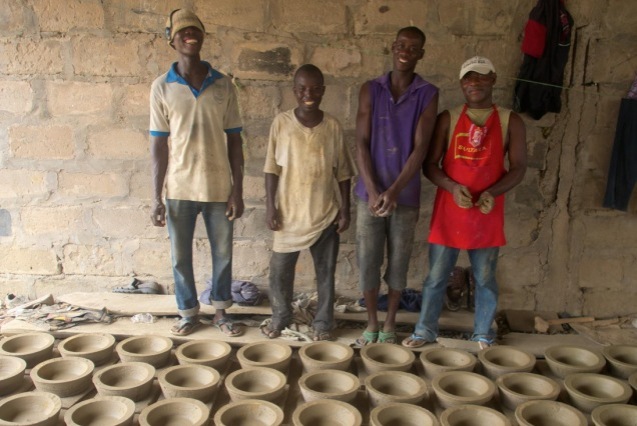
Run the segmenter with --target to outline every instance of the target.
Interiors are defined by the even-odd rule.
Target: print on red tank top
[[[472,122],[466,113],[467,105],[465,105],[451,136],[451,141],[442,161],[442,169],[451,179],[469,189],[475,204],[482,192],[498,181],[505,172],[504,165],[504,152],[500,119],[497,108],[493,105],[493,111],[484,126],[478,126]],[[457,206],[451,193],[438,187],[431,220],[429,242],[461,249],[472,249],[493,247],[505,245],[504,226],[504,195],[495,198],[495,206],[489,214],[482,214],[476,206],[466,209]]]

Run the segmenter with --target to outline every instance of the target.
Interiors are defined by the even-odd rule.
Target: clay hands
[[[460,207],[466,209],[470,208],[473,206],[471,193],[467,187],[459,184],[458,184],[453,187],[453,193],[452,191],[454,202]]]
[[[486,192],[482,192],[478,200],[475,204],[483,214],[489,214],[495,205],[494,198],[490,193],[485,191]]]

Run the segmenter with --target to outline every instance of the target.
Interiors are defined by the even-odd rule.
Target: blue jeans
[[[167,211],[167,225],[171,243],[172,263],[175,286],[175,293],[179,315],[183,317],[195,316],[199,312],[199,307],[193,269],[193,240],[197,215],[201,213],[205,226],[210,244],[212,257],[212,279],[211,304],[217,309],[225,309],[232,305],[231,283],[232,269],[232,252],[233,222],[227,219],[225,214],[226,208],[226,202],[201,202],[167,199],[166,203]]]
[[[435,341],[438,334],[438,321],[442,310],[447,284],[450,274],[456,263],[460,249],[434,244],[429,244],[429,261],[430,271],[423,284],[422,295],[422,306],[418,322],[413,333],[429,341]],[[498,298],[498,288],[495,276],[499,247],[467,250],[475,279],[475,301],[474,332],[471,340],[485,339],[492,340],[495,336],[491,326],[496,314]]]
[[[340,239],[336,225],[331,225],[322,232],[317,241],[309,248],[313,259],[317,283],[318,304],[313,324],[314,331],[327,331],[333,329],[333,309],[335,294],[335,272]],[[272,328],[280,331],[291,324],[293,316],[292,305],[293,297],[293,289],[295,274],[295,268],[300,252],[287,253],[273,252],[270,263],[270,301],[272,309]]]
[[[391,289],[401,291],[407,286],[407,276],[419,212],[419,208],[399,205],[389,217],[375,217],[369,211],[367,202],[359,199],[357,205],[357,224],[356,233],[357,255],[359,270],[359,286],[362,292],[379,288],[381,283],[381,268],[384,262],[385,247],[387,247],[387,265],[383,279]]]

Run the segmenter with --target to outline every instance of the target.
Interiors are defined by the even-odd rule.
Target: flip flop
[[[402,346],[409,348],[419,348],[423,346],[428,343],[432,343],[434,342],[430,341],[423,337],[415,334],[412,334],[410,337],[406,338],[401,342]]]
[[[116,287],[111,290],[115,293],[138,294],[161,294],[162,292],[160,286],[156,282],[150,281],[141,281],[136,278],[134,278],[132,282],[128,286],[122,287]]]
[[[325,330],[321,331],[317,330],[315,330],[313,334],[313,341],[330,341],[334,340],[334,339],[330,332]]]
[[[261,334],[270,339],[278,338],[281,334],[281,330],[278,330],[273,328],[268,325],[266,325],[260,328]]]
[[[365,346],[369,344],[374,343],[378,340],[379,335],[378,331],[374,332],[366,330],[362,332],[362,336],[357,339],[356,339],[355,343],[359,346]]]
[[[212,323],[212,325],[218,328],[224,334],[229,337],[237,337],[242,335],[243,331],[234,328],[234,324],[230,320],[226,318],[222,318],[217,321]],[[225,330],[221,327],[225,326]]]
[[[182,317],[170,330],[171,334],[178,336],[186,336],[192,333],[197,327],[201,325],[201,322],[195,317]]]
[[[396,344],[397,342],[397,336],[395,332],[396,331],[383,332],[385,331],[380,330],[379,333],[378,337],[378,341],[379,343],[383,343]]]

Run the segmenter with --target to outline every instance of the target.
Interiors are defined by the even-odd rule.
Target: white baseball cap
[[[495,69],[491,61],[484,57],[476,56],[469,59],[462,64],[459,76],[459,80],[460,79],[469,72],[473,71],[482,74],[488,74],[492,72],[495,73]]]

